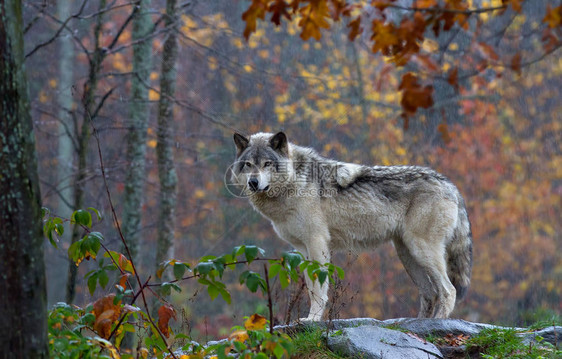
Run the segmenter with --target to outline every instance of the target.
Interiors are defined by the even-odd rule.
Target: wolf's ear
[[[248,147],[249,141],[247,138],[242,135],[238,133],[234,133],[234,137],[233,135],[235,146],[236,144],[237,152],[237,157]]]
[[[269,142],[270,146],[276,151],[286,156],[288,156],[288,142],[287,137],[284,132],[278,132],[278,133],[271,137],[270,141]]]

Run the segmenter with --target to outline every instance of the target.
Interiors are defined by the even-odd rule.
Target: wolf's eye
[[[270,161],[265,161],[263,166],[266,167],[273,165],[272,164],[272,162]]]
[[[244,167],[251,167],[252,165],[250,162],[246,161],[243,163]]]

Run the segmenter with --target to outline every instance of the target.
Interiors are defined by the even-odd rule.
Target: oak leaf
[[[242,20],[246,21],[246,26],[243,33],[244,37],[247,41],[251,33],[255,32],[258,18],[264,20],[267,9],[267,0],[253,0],[250,6],[242,15]]]
[[[289,6],[284,0],[275,0],[274,3],[269,6],[268,11],[272,13],[271,21],[278,26],[280,25],[282,16],[286,18],[287,20],[291,20],[291,14],[286,10],[290,7]]]
[[[429,85],[423,86],[420,85],[416,76],[411,73],[406,73],[402,78],[402,80],[399,86],[399,90],[402,90],[402,97],[401,104],[404,110],[405,116],[411,115],[415,113],[419,107],[428,108],[433,105],[433,100],[432,96],[433,92],[433,86]]]
[[[546,15],[543,19],[542,21],[547,24],[549,28],[554,28],[562,26],[562,5],[558,6],[554,8],[551,8],[550,4],[547,5]]]
[[[302,16],[302,18],[298,24],[302,29],[300,37],[305,41],[312,37],[317,40],[320,40],[322,36],[320,30],[322,28],[329,29],[330,25],[326,19],[330,17],[329,10],[326,0],[319,0],[310,3],[299,10]]]

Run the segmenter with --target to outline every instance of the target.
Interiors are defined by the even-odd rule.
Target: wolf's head
[[[276,134],[266,133],[256,133],[248,138],[238,133],[234,133],[234,141],[237,153],[235,163],[231,166],[232,172],[232,176],[231,181],[242,187],[245,194],[249,195],[266,192],[276,188],[288,179],[292,172],[291,164],[289,160],[290,152],[290,145],[285,134],[281,131]]]

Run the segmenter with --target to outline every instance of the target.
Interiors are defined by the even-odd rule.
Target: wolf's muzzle
[[[259,182],[257,178],[253,177],[248,180],[248,185],[251,191],[256,192],[259,188]]]

